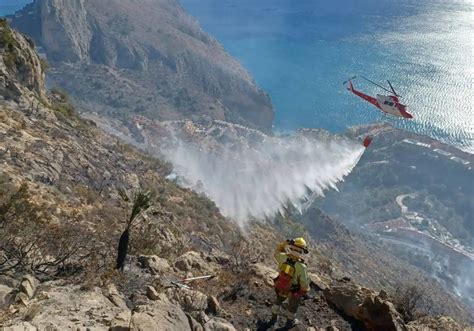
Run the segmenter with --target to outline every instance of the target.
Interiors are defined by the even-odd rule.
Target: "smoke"
[[[300,209],[303,202],[314,195],[323,195],[325,190],[331,188],[336,189],[336,183],[342,180],[353,168],[363,153],[363,146],[348,140],[334,140],[307,138],[303,136],[269,137],[256,143],[244,144],[229,143],[220,146],[204,147],[179,140],[171,147],[160,152],[173,164],[176,174],[183,179],[180,184],[203,193],[216,203],[223,215],[233,218],[242,226],[251,218],[261,219],[283,211],[284,207],[291,204]]]
[[[471,307],[474,307],[474,281],[472,275],[474,275],[474,261],[470,260],[469,262],[464,264],[460,266],[459,274],[453,276],[455,283],[454,289],[456,294],[461,297],[467,300]]]
[[[432,251],[433,260],[432,258],[433,271],[432,276],[441,283],[446,285],[449,288],[459,297],[464,299],[464,301],[472,307],[474,307],[474,283],[472,276],[474,273],[474,259],[466,257],[463,259],[456,259],[452,256],[446,255],[436,254],[436,252]]]

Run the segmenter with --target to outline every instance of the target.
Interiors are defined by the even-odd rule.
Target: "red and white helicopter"
[[[372,81],[367,78],[360,76],[362,78],[375,85],[392,94],[388,96],[384,95],[377,94],[376,97],[372,97],[354,89],[352,82],[352,80],[356,78],[355,76],[343,83],[345,85],[349,82],[347,89],[354,94],[367,101],[372,104],[383,112],[383,113],[398,117],[407,118],[414,118],[411,114],[406,111],[406,105],[401,104],[399,101],[400,96],[396,93],[391,83],[387,80],[390,87],[391,91],[380,85]]]

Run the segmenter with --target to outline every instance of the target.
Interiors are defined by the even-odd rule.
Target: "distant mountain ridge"
[[[195,119],[205,118],[226,120],[268,130],[273,123],[273,110],[269,96],[259,89],[247,71],[235,60],[227,54],[215,39],[203,32],[195,20],[185,13],[177,0],[144,0],[138,4],[132,0],[117,1],[107,0],[96,1],[38,0],[12,17],[12,26],[29,35],[43,48],[52,67],[48,74],[49,85],[56,85],[67,91],[83,109],[126,120],[130,114],[138,114],[161,120],[188,118]]]

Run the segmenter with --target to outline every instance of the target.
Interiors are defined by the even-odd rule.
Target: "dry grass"
[[[0,201],[0,235],[3,239],[0,243],[0,274],[12,271],[27,273],[31,273],[43,278],[72,276],[82,272],[94,259],[99,261],[101,268],[105,267],[106,259],[102,254],[107,251],[104,246],[105,241],[100,236],[100,232],[93,231],[82,225],[78,219],[69,218],[67,222],[58,224],[51,219],[51,214],[47,207],[33,203],[34,199],[29,190],[28,186],[25,182],[17,189],[12,185]]]

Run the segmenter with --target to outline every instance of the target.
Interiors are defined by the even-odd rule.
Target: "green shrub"
[[[4,19],[0,19],[0,47],[5,48],[8,50],[12,50],[17,44],[16,40],[14,38],[11,30],[8,25],[7,21]]]
[[[17,41],[15,39],[11,30],[8,25],[7,19],[0,19],[0,48],[4,48],[4,53],[3,57],[5,64],[9,67],[13,67],[17,61],[18,55],[16,52]]]
[[[60,102],[64,103],[68,103],[69,101],[69,97],[66,92],[65,92],[57,87],[53,87],[51,90],[51,94],[57,98]]]
[[[73,105],[70,102],[69,95],[68,97],[67,93],[61,90],[56,87],[55,87],[51,89],[51,93],[53,101],[51,105],[51,108],[56,112],[64,116],[65,117],[76,117],[76,112]]]

